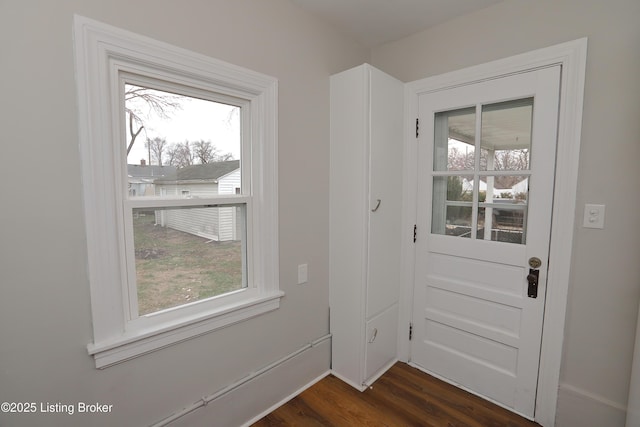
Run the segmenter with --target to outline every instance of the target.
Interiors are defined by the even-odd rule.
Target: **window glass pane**
[[[470,238],[472,229],[472,210],[471,206],[446,206],[446,224],[444,233],[437,233],[439,234],[443,234],[460,237]]]
[[[222,207],[155,209],[145,208],[133,209],[135,268],[139,316],[239,290],[247,286],[244,273],[246,260],[246,237],[245,205],[230,205]]]
[[[517,100],[486,105],[482,106],[482,141],[481,145],[483,161],[481,161],[481,170],[503,170],[507,171],[526,170],[530,169],[531,139],[533,104],[533,98]]]
[[[171,182],[178,186],[186,181],[199,182],[198,188],[188,189],[192,196],[226,194],[235,194],[235,188],[240,188],[241,133],[240,116],[241,107],[125,83],[125,116],[128,187],[128,197],[157,196],[162,192],[156,185],[161,181],[164,186]],[[166,195],[183,195],[181,190],[176,193],[168,190]]]
[[[470,237],[472,218],[473,184],[473,176],[449,176],[447,177],[434,177],[433,192],[432,233],[466,237]]]
[[[436,112],[434,126],[435,130],[434,141],[434,171],[460,170],[473,170],[475,159],[475,107],[437,113]]]
[[[526,227],[528,199],[528,176],[503,176],[501,177],[487,177],[487,181],[510,178],[511,182],[515,182],[511,188],[493,189],[493,198],[488,198],[478,207],[478,233],[477,238],[481,239],[512,243],[524,244],[526,237]]]

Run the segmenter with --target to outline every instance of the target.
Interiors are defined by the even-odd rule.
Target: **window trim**
[[[74,19],[74,34],[80,146],[88,252],[88,268],[93,326],[93,342],[87,345],[88,353],[94,357],[97,368],[103,368],[277,309],[284,293],[279,289],[279,271],[277,185],[277,80],[262,74],[76,15]],[[168,320],[141,322],[133,329],[129,323],[125,289],[126,269],[118,222],[126,196],[118,185],[123,166],[113,141],[120,141],[118,93],[113,93],[120,85],[120,74],[132,71],[197,89],[218,93],[247,101],[251,119],[250,126],[251,196],[247,205],[247,233],[251,242],[248,246],[252,266],[250,287],[194,304],[188,304],[172,310],[183,313]],[[246,199],[247,195],[234,197]]]

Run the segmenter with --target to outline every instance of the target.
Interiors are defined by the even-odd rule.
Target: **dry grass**
[[[166,227],[156,226],[153,213],[134,218],[134,231],[139,314],[142,315],[215,296],[242,288],[242,268],[241,243],[236,241],[230,242],[215,242]]]

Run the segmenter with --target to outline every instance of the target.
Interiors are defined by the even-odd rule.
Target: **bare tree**
[[[166,154],[166,164],[172,166],[177,166],[179,155],[179,148],[178,144],[172,144],[167,147]]]
[[[216,161],[227,161],[234,160],[233,154],[231,152],[227,152],[227,153],[217,155],[215,162]]]
[[[469,150],[465,150],[464,152],[457,147],[454,146],[449,149],[448,156],[448,170],[457,170],[461,171],[466,170],[473,170],[475,165],[475,155],[473,149]]]
[[[493,154],[493,170],[500,171],[514,171],[525,170],[529,168],[529,149],[510,149],[508,150],[496,150]],[[467,150],[463,151],[454,146],[449,149],[448,156],[448,170],[471,171],[475,168],[475,150]],[[494,179],[494,184],[496,188],[511,188],[524,178],[521,176],[512,175],[514,176],[496,176]],[[481,149],[480,166],[482,170],[487,170],[488,158],[489,151]]]
[[[193,143],[193,149],[194,155],[196,159],[200,164],[204,164],[214,162],[226,161],[233,160],[233,154],[229,152],[223,153],[210,141],[201,140]]]
[[[184,143],[175,143],[170,145],[167,150],[168,164],[174,166],[181,168],[188,166],[193,165],[196,158],[192,149],[189,141],[185,141]]]
[[[195,158],[199,161],[200,164],[205,164],[215,160],[215,156],[217,153],[217,148],[212,145],[211,141],[200,140],[193,143],[193,150]]]
[[[125,113],[128,117],[128,130],[130,138],[127,148],[127,155],[130,152],[137,138],[144,128],[144,116],[152,111],[162,118],[169,118],[171,113],[175,110],[181,109],[181,105],[180,101],[183,97],[147,88],[127,84],[125,87]]]
[[[235,107],[230,109],[228,113],[225,121],[226,125],[230,127],[235,121],[239,120],[240,109],[239,107]]]
[[[185,141],[183,144],[179,144],[178,158],[179,162],[179,167],[183,167],[193,165],[195,158],[194,154],[191,149],[189,141]]]
[[[167,139],[163,138],[156,137],[152,139],[148,138],[147,137],[145,145],[150,152],[152,157],[156,161],[158,165],[162,166],[163,152],[167,144],[166,140]]]
[[[219,149],[209,141],[200,140],[192,143],[186,140],[184,143],[175,143],[171,144],[166,147],[166,156],[167,164],[181,168],[186,166],[216,162],[233,160],[233,154],[229,152],[227,153],[221,153]]]
[[[513,149],[511,150],[499,150],[495,151],[494,162],[494,169],[501,171],[512,171],[527,170],[529,167],[529,149]],[[511,188],[522,180],[523,176],[496,176],[494,183],[497,188]]]

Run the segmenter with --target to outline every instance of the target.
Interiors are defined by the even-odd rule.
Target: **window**
[[[267,76],[83,18],[75,16],[75,32],[80,134],[94,339],[87,347],[99,369],[276,309],[282,296],[278,283],[277,182],[277,80]],[[224,135],[212,128],[216,123],[232,129]],[[184,115],[197,121],[182,122],[181,110],[189,110]],[[191,132],[202,127],[202,134]]]
[[[472,239],[481,239],[509,243],[524,244],[526,240],[533,104],[533,97],[436,113],[434,119],[434,153],[433,176],[432,233]]]

